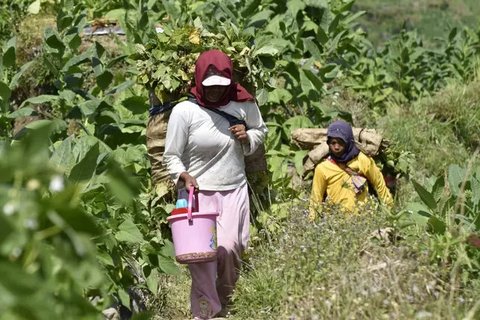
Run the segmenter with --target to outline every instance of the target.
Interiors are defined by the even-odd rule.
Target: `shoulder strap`
[[[245,126],[246,129],[247,127],[246,122],[243,120],[239,119],[236,117],[226,112],[214,108],[210,108],[204,107],[207,109],[222,116],[229,122],[230,126],[235,126],[233,125],[241,124]]]
[[[352,176],[357,175],[364,177],[364,175],[354,170],[345,164],[343,163],[336,162],[333,158],[329,157],[328,160],[335,164],[347,173]]]
[[[204,108],[209,110],[222,116],[228,121],[230,126],[234,126],[235,125],[240,124],[244,125],[247,130],[247,126],[245,121],[238,118],[228,113],[223,111],[216,108],[212,108],[206,107],[204,105]],[[188,97],[188,101],[195,103],[197,103],[197,101],[194,96],[190,95]]]
[[[150,107],[149,112],[150,117],[154,116],[158,114],[163,113],[172,109],[177,104],[184,101],[189,101],[193,103],[198,104],[194,96],[188,95],[187,99],[183,98],[172,102],[167,102],[162,104],[160,103],[155,104]],[[243,124],[247,128],[246,122],[226,112],[213,108],[203,107],[224,117],[229,123],[231,127],[238,124]]]

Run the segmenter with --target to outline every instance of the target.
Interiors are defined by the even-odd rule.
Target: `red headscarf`
[[[216,108],[227,104],[231,101],[253,101],[254,99],[252,95],[243,87],[239,84],[233,81],[233,65],[231,59],[226,54],[219,50],[209,50],[201,53],[196,62],[195,71],[195,87],[192,87],[191,92],[195,97],[199,105]],[[231,80],[231,83],[224,96],[220,101],[213,103],[209,102],[204,99],[204,95],[202,82],[206,77],[210,67],[214,67],[218,71],[219,75],[227,78]]]

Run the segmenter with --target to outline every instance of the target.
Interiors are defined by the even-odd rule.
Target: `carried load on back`
[[[329,148],[327,144],[327,128],[299,128],[291,132],[291,137],[295,145],[304,150],[310,150],[304,162],[304,176],[314,170],[316,165],[326,158],[329,152]],[[374,129],[352,127],[356,146],[364,153],[382,163],[383,156],[391,143]],[[383,163],[382,173],[386,184],[390,191],[394,192],[396,185],[394,169]]]

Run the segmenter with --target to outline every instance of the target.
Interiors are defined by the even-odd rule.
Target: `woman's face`
[[[344,141],[342,139],[338,138],[329,138],[328,141],[329,148],[331,153],[335,155],[336,157],[340,157],[345,151],[345,147],[346,145]]]
[[[220,86],[216,85],[218,86],[203,86],[204,95],[204,99],[209,102],[214,103],[215,103],[221,100],[224,96],[226,92],[229,87],[227,86]]]

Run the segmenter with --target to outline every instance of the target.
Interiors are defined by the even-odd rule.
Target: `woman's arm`
[[[263,143],[266,134],[268,130],[263,120],[259,109],[256,103],[252,102],[246,106],[246,117],[245,121],[247,125],[247,129],[246,134],[247,134],[248,142],[243,144],[244,151],[244,155],[249,155],[253,154],[260,144]]]
[[[171,177],[175,183],[178,183],[181,174],[187,172],[186,168],[181,159],[188,141],[188,135],[189,129],[187,116],[183,110],[178,106],[173,109],[168,122],[165,145],[164,162]]]
[[[390,192],[386,186],[383,176],[381,172],[375,163],[375,162],[371,157],[365,156],[365,175],[369,182],[375,189],[380,200],[389,207],[393,207],[393,200],[392,196]]]
[[[320,207],[323,202],[326,191],[327,186],[327,182],[323,173],[318,165],[315,170],[312,185],[312,189],[310,198],[309,211],[309,217],[312,221],[316,216],[317,212],[318,212]]]

